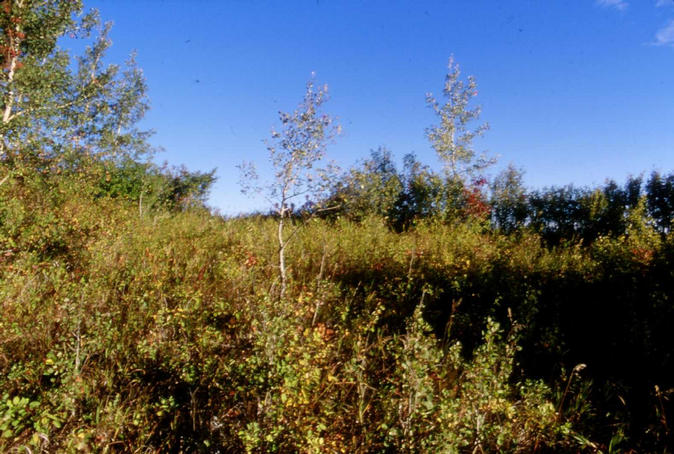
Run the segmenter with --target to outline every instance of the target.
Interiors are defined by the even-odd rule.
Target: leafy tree
[[[654,171],[649,179],[646,185],[648,208],[657,225],[658,230],[662,233],[667,233],[671,230],[672,221],[674,218],[674,174],[664,176]]]
[[[127,199],[138,203],[140,215],[147,208],[161,207],[168,209],[181,209],[204,206],[210,188],[215,181],[215,169],[208,172],[190,171],[183,166],[176,168],[170,168],[165,165],[161,167],[148,162],[141,162],[128,158],[123,160],[105,163],[104,174],[98,183],[98,191],[97,196],[118,197]]]
[[[641,246],[646,244],[653,250],[655,244],[659,243],[660,238],[657,236],[653,220],[648,213],[647,206],[647,195],[642,195],[639,200],[638,203],[627,212],[626,223],[627,225],[626,232],[628,239],[631,239]]]
[[[403,171],[401,175],[403,189],[394,207],[393,225],[399,230],[403,230],[410,226],[415,220],[423,218],[433,218],[448,222],[462,222],[468,220],[482,222],[488,218],[491,208],[486,200],[483,188],[487,182],[485,178],[475,178],[465,183],[462,179],[443,176],[419,162],[413,154],[409,154],[405,158]]]
[[[496,227],[507,233],[513,232],[524,225],[528,214],[527,197],[526,191],[522,183],[523,171],[516,168],[511,164],[496,177],[491,184],[491,194],[492,216],[493,222]]]
[[[82,11],[82,2],[77,0],[5,0],[0,5],[0,62],[4,69],[0,74],[0,159],[12,169],[21,166],[45,173],[75,168],[80,170],[84,164],[109,159],[140,156],[151,151],[147,141],[149,132],[137,130],[136,125],[148,108],[145,82],[132,57],[123,72],[117,65],[103,65],[104,56],[111,43],[108,37],[109,25],[102,26],[95,11],[78,18]],[[90,38],[93,32],[98,32],[93,42],[73,66],[69,53],[58,45],[62,38]]]
[[[147,187],[151,185],[148,181],[153,171],[153,164],[128,159],[105,166],[104,173],[98,185],[98,192],[97,196],[105,196],[113,198],[125,198],[136,201],[140,199],[143,193],[147,191]]]
[[[317,167],[324,159],[327,145],[340,131],[333,118],[320,110],[328,98],[326,86],[315,88],[313,77],[307,82],[304,99],[293,112],[279,112],[281,131],[272,130],[272,140],[266,143],[274,173],[271,182],[265,185],[257,185],[258,178],[254,165],[244,162],[240,167],[242,174],[242,192],[247,193],[263,192],[278,217],[278,231],[277,231],[279,267],[281,285],[280,296],[285,294],[288,279],[285,258],[286,248],[294,233],[286,234],[286,222],[295,210],[295,202],[302,199],[306,202],[302,205],[311,207],[314,214],[321,210],[315,206],[320,200],[326,200],[330,181],[329,175],[333,174],[335,170],[330,167],[323,169]]]
[[[632,178],[623,189],[613,181],[608,181],[604,186],[602,190],[604,206],[601,215],[598,220],[600,224],[598,228],[600,234],[608,235],[606,234],[620,235],[624,233],[626,228],[625,214],[625,210],[634,205],[635,201],[630,199],[633,197],[629,195]]]
[[[190,171],[183,166],[173,169],[163,169],[158,173],[160,181],[160,189],[156,196],[161,204],[170,208],[179,208],[184,209],[194,207],[200,207],[205,205],[207,196],[210,188],[216,179],[215,174],[215,169],[206,172]]]
[[[394,207],[394,227],[400,231],[410,227],[416,219],[431,217],[444,212],[447,186],[442,177],[427,166],[418,161],[414,154],[407,154],[404,158],[404,165],[401,177],[403,188]]]
[[[143,117],[149,108],[149,102],[146,94],[147,88],[142,72],[136,65],[134,54],[129,58],[123,69],[117,65],[103,65],[102,62],[111,43],[108,37],[110,27],[109,23],[99,28],[99,35],[93,44],[87,48],[83,56],[78,57],[78,69],[74,79],[74,92],[77,100],[65,111],[62,119],[66,134],[64,148],[76,152],[93,154],[102,159],[135,159],[151,154],[152,150],[147,141],[153,132],[138,129],[137,124]]]
[[[528,199],[531,206],[531,226],[537,231],[551,244],[556,244],[563,240],[577,239],[580,225],[582,206],[580,201],[581,190],[571,185],[561,187],[555,187],[533,192]]]
[[[611,236],[615,237],[625,234],[627,229],[627,219],[630,212],[640,203],[642,182],[640,177],[630,177],[622,188],[614,182],[609,180],[602,188],[597,188],[593,190],[587,190],[579,192],[580,213],[583,218],[579,220],[580,226],[580,234],[585,242],[591,242],[602,236]]]
[[[438,124],[427,129],[426,134],[433,147],[443,164],[446,175],[452,179],[463,178],[493,163],[494,161],[483,156],[477,156],[472,143],[475,138],[483,135],[488,128],[488,124],[484,123],[473,127],[473,123],[479,120],[480,107],[470,107],[471,101],[477,94],[477,86],[473,77],[469,76],[465,83],[461,78],[460,66],[455,63],[453,57],[450,57],[443,90],[444,104],[437,100],[432,93],[427,93],[426,100],[428,106],[434,110],[439,120]]]
[[[379,149],[371,151],[369,159],[365,160],[357,167],[352,168],[336,185],[335,193],[330,197],[334,201],[340,203],[342,212],[352,219],[358,220],[371,215],[387,218],[393,215],[393,210],[403,188],[403,182],[393,161],[391,152],[385,148],[381,147]]]

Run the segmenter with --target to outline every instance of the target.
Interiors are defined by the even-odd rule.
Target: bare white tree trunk
[[[12,33],[6,33],[9,40],[7,54],[10,58],[6,66],[7,70],[6,76],[4,84],[7,89],[5,96],[2,118],[3,125],[7,125],[11,119],[16,95],[13,85],[14,79],[19,61],[20,49],[20,42],[21,26],[18,20]],[[5,136],[0,134],[0,154],[4,154],[6,150]],[[17,8],[22,8],[25,0],[17,0],[16,3]]]
[[[279,258],[279,269],[281,284],[280,294],[280,298],[283,298],[285,294],[287,283],[287,275],[285,261],[285,255],[286,241],[284,235],[284,219],[286,215],[287,210],[283,202],[280,209],[280,217],[278,227]]]

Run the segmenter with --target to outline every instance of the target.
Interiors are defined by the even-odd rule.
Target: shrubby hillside
[[[0,1],[1,114],[0,143],[0,452],[391,452],[428,453],[545,452],[670,452],[672,441],[674,282],[674,175],[653,174],[595,188],[525,189],[521,172],[512,167],[491,180],[483,175],[491,160],[474,152],[471,140],[486,131],[472,102],[476,86],[451,59],[442,97],[427,96],[438,122],[426,132],[444,167],[436,171],[409,154],[400,169],[389,151],[382,149],[344,172],[323,165],[327,145],[340,131],[323,109],[328,90],[309,81],[303,102],[294,111],[280,114],[281,126],[268,144],[273,181],[256,183],[254,166],[242,164],[251,191],[261,190],[278,202],[265,213],[229,219],[212,214],[204,204],[216,173],[153,165],[149,134],[136,126],[148,107],[143,77],[131,59],[125,69],[103,65],[108,31],[95,14],[83,15],[80,2],[49,0]],[[76,60],[56,45],[63,36],[87,39],[91,46]]]
[[[490,452],[659,450],[669,444],[667,422],[671,382],[671,309],[672,238],[647,231],[597,240],[589,246],[574,241],[551,247],[536,232],[499,233],[482,222],[423,220],[403,232],[394,232],[383,218],[313,220],[303,224],[288,250],[288,287],[282,300],[278,298],[277,219],[262,216],[224,220],[196,207],[174,210],[157,208],[139,213],[137,201],[98,195],[97,186],[61,177],[50,179],[29,175],[7,181],[0,189],[2,258],[0,269],[3,315],[0,325],[0,419],[3,451],[23,446],[48,452],[80,450],[241,452],[304,451],[327,452]]]
[[[395,234],[375,218],[363,224],[315,222],[300,233],[289,257],[293,277],[282,302],[276,298],[274,221],[257,218],[223,221],[203,211],[138,213],[136,204],[87,197],[81,186],[69,186],[60,180],[49,191],[24,181],[3,186],[2,341],[2,442],[6,448],[25,446],[53,451],[104,448],[133,451],[142,446],[157,450],[368,451],[394,450],[434,452],[444,448],[523,451],[546,446],[577,448],[585,442],[573,425],[578,409],[565,410],[579,397],[569,391],[561,413],[547,384],[521,376],[515,359],[523,329],[507,320],[499,326],[497,310],[479,310],[476,302],[462,301],[461,305],[472,310],[450,312],[455,325],[436,335],[423,316],[439,321],[441,312],[458,305],[465,287],[493,266],[492,259],[514,246],[490,240],[469,227],[428,226],[406,234]],[[537,267],[549,266],[553,257],[536,245]],[[564,267],[580,268],[580,258],[563,252]],[[515,253],[512,267],[529,266],[527,254]],[[575,391],[581,378],[567,377]],[[470,337],[470,349],[457,340]]]

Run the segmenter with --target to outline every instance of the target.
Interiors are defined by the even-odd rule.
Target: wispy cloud
[[[625,11],[628,7],[628,2],[624,0],[596,0],[596,4],[600,6],[609,8],[613,8],[620,11]],[[659,2],[664,0],[656,0]]]
[[[663,45],[674,46],[674,19],[672,19],[662,28],[656,33],[654,45]]]
[[[656,0],[656,7],[673,6],[674,6],[674,0]]]

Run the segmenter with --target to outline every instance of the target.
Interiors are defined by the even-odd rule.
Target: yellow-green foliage
[[[556,273],[584,271],[579,250],[547,251],[526,235],[518,241],[481,232],[480,226],[420,225],[413,233],[393,234],[381,220],[369,219],[360,224],[313,220],[299,230],[288,251],[290,283],[285,297],[279,301],[274,220],[259,218],[224,220],[202,211],[140,213],[132,203],[92,196],[86,185],[72,182],[38,183],[13,180],[0,188],[0,304],[0,451],[27,448],[34,452],[318,452],[530,452],[546,449],[578,451],[591,446],[556,407],[547,385],[515,376],[516,337],[485,318],[476,325],[483,338],[468,350],[447,331],[438,338],[422,315],[443,304],[460,305],[450,293],[465,291],[472,277],[485,274],[499,262],[525,273],[554,267]],[[454,324],[465,331],[475,321],[457,319]]]

